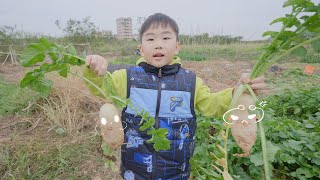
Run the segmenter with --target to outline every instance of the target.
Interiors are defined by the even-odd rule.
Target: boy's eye
[[[164,40],[169,40],[170,38],[169,37],[165,37]]]
[[[153,41],[155,39],[149,38],[151,39],[147,39],[147,41]]]

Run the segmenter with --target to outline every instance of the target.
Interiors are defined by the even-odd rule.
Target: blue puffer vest
[[[152,137],[148,136],[146,131],[139,131],[141,117],[135,117],[135,112],[128,107],[124,108],[122,114],[122,124],[124,128],[124,143],[121,148],[121,176],[126,180],[185,180],[189,178],[190,174],[190,169],[189,160],[193,153],[196,125],[196,119],[194,109],[194,100],[196,77],[194,73],[185,69],[181,68],[179,64],[165,66],[160,69],[141,62],[140,66],[135,66],[127,69],[127,96],[131,101],[136,109],[140,111],[143,109],[150,113],[150,117],[155,117],[155,129],[164,128],[168,129],[167,137],[170,141],[170,150],[162,151],[155,151],[152,144],[145,142]]]

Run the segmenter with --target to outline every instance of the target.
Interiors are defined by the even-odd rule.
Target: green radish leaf
[[[289,140],[284,142],[283,141],[283,145],[287,148],[289,148],[293,149],[297,151],[301,151],[301,150],[303,147],[301,144],[304,142],[302,141]]]
[[[49,70],[50,66],[50,64],[46,63],[45,63],[41,65],[40,68],[41,70],[45,72]]]
[[[73,65],[77,65],[77,66],[85,64],[85,62],[80,59],[80,58],[68,55],[64,55],[64,58],[63,58],[66,63]]]
[[[275,156],[278,150],[280,150],[280,148],[274,145],[269,141],[267,141],[267,151],[268,149],[267,153],[268,151],[267,155],[268,159],[270,162],[274,162],[275,160]]]
[[[147,129],[148,128],[153,127],[154,123],[155,123],[155,119],[154,118],[150,118],[148,121],[144,122],[144,123],[140,128],[141,131],[143,131]]]
[[[319,6],[315,6],[313,2],[308,2],[307,7],[302,11],[305,12],[317,12],[319,8]]]
[[[282,31],[284,32],[280,33],[278,39],[283,41],[287,41],[287,40],[296,36],[296,33],[295,33],[291,31]]]
[[[58,52],[59,54],[58,49],[57,47],[51,47],[51,48],[48,53],[49,56],[52,61],[55,62],[59,60]]]
[[[153,138],[147,141],[148,142],[153,142],[154,144],[154,146],[153,146],[156,151],[162,150],[166,150],[170,149],[170,142],[166,137],[167,132],[168,134],[168,130],[164,128],[161,128],[156,130],[153,137],[151,137]]]
[[[52,51],[48,52],[48,54],[50,58],[53,62],[56,62],[59,58],[56,53],[57,52],[50,52]]]
[[[316,126],[312,124],[308,124],[307,123],[306,128],[314,128]]]
[[[264,164],[262,154],[263,153],[259,152],[250,156],[250,161],[256,165],[254,166],[260,166]]]
[[[295,175],[293,176],[298,177],[300,179],[304,179],[309,178],[307,179],[314,177],[316,174],[310,169],[306,167],[302,167],[300,168],[299,168],[294,172],[290,174]]]
[[[294,110],[294,114],[299,114],[301,112],[301,108],[299,107],[295,107]]]
[[[41,62],[45,59],[46,53],[46,52],[50,50],[51,46],[50,42],[47,39],[41,38],[38,43],[34,43],[28,46],[23,52],[21,56],[21,61],[23,66],[25,67],[29,67],[34,65],[39,62]]]
[[[315,40],[317,41],[313,41],[311,44],[312,48],[317,52],[319,53],[320,51],[320,40]]]
[[[307,53],[307,52],[306,48],[305,48],[301,46],[301,47],[298,48],[292,51],[292,54],[296,56],[303,57],[305,57]]]
[[[77,51],[74,46],[70,46],[67,48],[67,52],[72,55],[77,56]]]
[[[45,79],[43,75],[38,75],[38,76],[33,73],[35,72],[30,72],[23,78],[20,83],[20,87],[27,87],[37,92],[43,97],[47,97],[49,94],[51,90],[52,86],[52,81],[47,79]]]
[[[144,113],[142,114],[142,118],[143,120],[147,120],[149,117],[149,112]]]
[[[62,77],[67,77],[68,71],[68,66],[65,64],[64,64],[60,66],[58,71],[59,75],[64,76]]]
[[[305,24],[306,28],[309,32],[311,32],[320,33],[320,16],[319,14],[315,14],[311,16],[306,20]]]
[[[264,37],[267,36],[271,36],[272,38],[276,36],[278,33],[279,32],[271,31],[267,31],[265,32],[264,32],[262,36]]]
[[[297,17],[291,17],[290,21],[287,25],[287,28],[290,28],[294,26],[298,27],[302,24],[301,23],[298,19]]]
[[[25,87],[40,75],[36,75],[36,73],[43,72],[40,70],[34,70],[36,71],[28,72],[20,82],[20,87],[23,88]]]
[[[155,130],[156,129],[152,128],[151,129],[147,131],[148,136],[149,135],[153,135],[155,132]]]
[[[283,7],[294,6],[292,5],[298,6],[302,6],[302,5],[306,6],[307,0],[289,0],[285,2],[283,6]]]
[[[288,19],[287,17],[280,17],[282,18],[278,18],[274,20],[270,23],[270,25],[280,22],[284,23],[282,24],[287,24],[285,23],[289,20]]]

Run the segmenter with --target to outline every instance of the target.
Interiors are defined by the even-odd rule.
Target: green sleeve
[[[98,76],[95,72],[90,69],[86,67],[85,68],[83,72],[83,76],[91,81],[100,88],[104,91],[107,96],[111,95],[111,92],[115,92],[116,94],[112,93],[112,95],[115,95],[123,99],[126,98],[127,90],[127,74],[125,69],[117,70],[112,73],[108,72],[102,77]],[[86,81],[85,83],[87,87],[93,95],[99,96],[103,98],[105,98],[96,88]]]
[[[227,111],[232,99],[232,93],[234,88],[228,88],[222,91],[215,93],[211,93],[209,87],[203,84],[203,82],[198,76],[196,79],[195,101],[195,106],[196,110],[200,111],[203,115],[212,117],[215,116],[221,116]]]

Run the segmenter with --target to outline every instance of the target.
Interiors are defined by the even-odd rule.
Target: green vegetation
[[[315,179],[320,178],[320,152],[320,109],[318,105],[320,102],[320,87],[314,87],[307,90],[303,89],[287,90],[281,93],[266,98],[267,104],[265,111],[267,116],[264,120],[264,125],[268,148],[268,158],[272,163],[273,179]],[[221,175],[212,170],[211,165],[217,160],[209,153],[211,152],[215,154],[219,157],[223,155],[216,145],[218,144],[223,145],[223,140],[219,135],[223,128],[223,120],[218,118],[210,119],[201,116],[197,119],[198,123],[198,128],[202,130],[197,132],[197,139],[193,157],[191,161],[193,165],[192,168],[192,174],[196,177],[200,177],[200,179],[222,179]],[[251,158],[240,158],[236,156],[230,156],[228,165],[229,171],[235,179],[263,179],[262,169],[263,161],[261,150],[261,146],[255,146],[251,151]],[[239,153],[241,150],[233,139],[229,139],[228,152],[231,154]],[[260,144],[260,138],[257,138],[257,144]]]
[[[107,158],[101,158],[97,150],[100,146],[101,140],[98,136],[92,137],[74,143],[56,144],[49,142],[44,142],[40,140],[27,142],[19,144],[15,144],[15,146],[9,145],[0,145],[0,175],[1,179],[28,179],[32,180],[45,179],[89,179],[93,175],[89,173],[96,172],[102,167],[104,167],[104,161]],[[84,166],[83,165],[94,161],[98,169],[92,169],[91,171]],[[58,141],[64,140],[60,137],[51,137],[51,140]],[[70,141],[70,139],[65,139],[65,141]]]
[[[28,107],[29,103],[32,103],[38,100],[40,98],[37,96],[32,95],[31,91],[27,89],[21,89],[18,85],[6,82],[0,78],[0,105],[1,103],[0,110],[0,114],[1,116],[15,114],[26,114],[26,112],[21,111],[25,108]],[[30,108],[29,111],[31,110]]]

